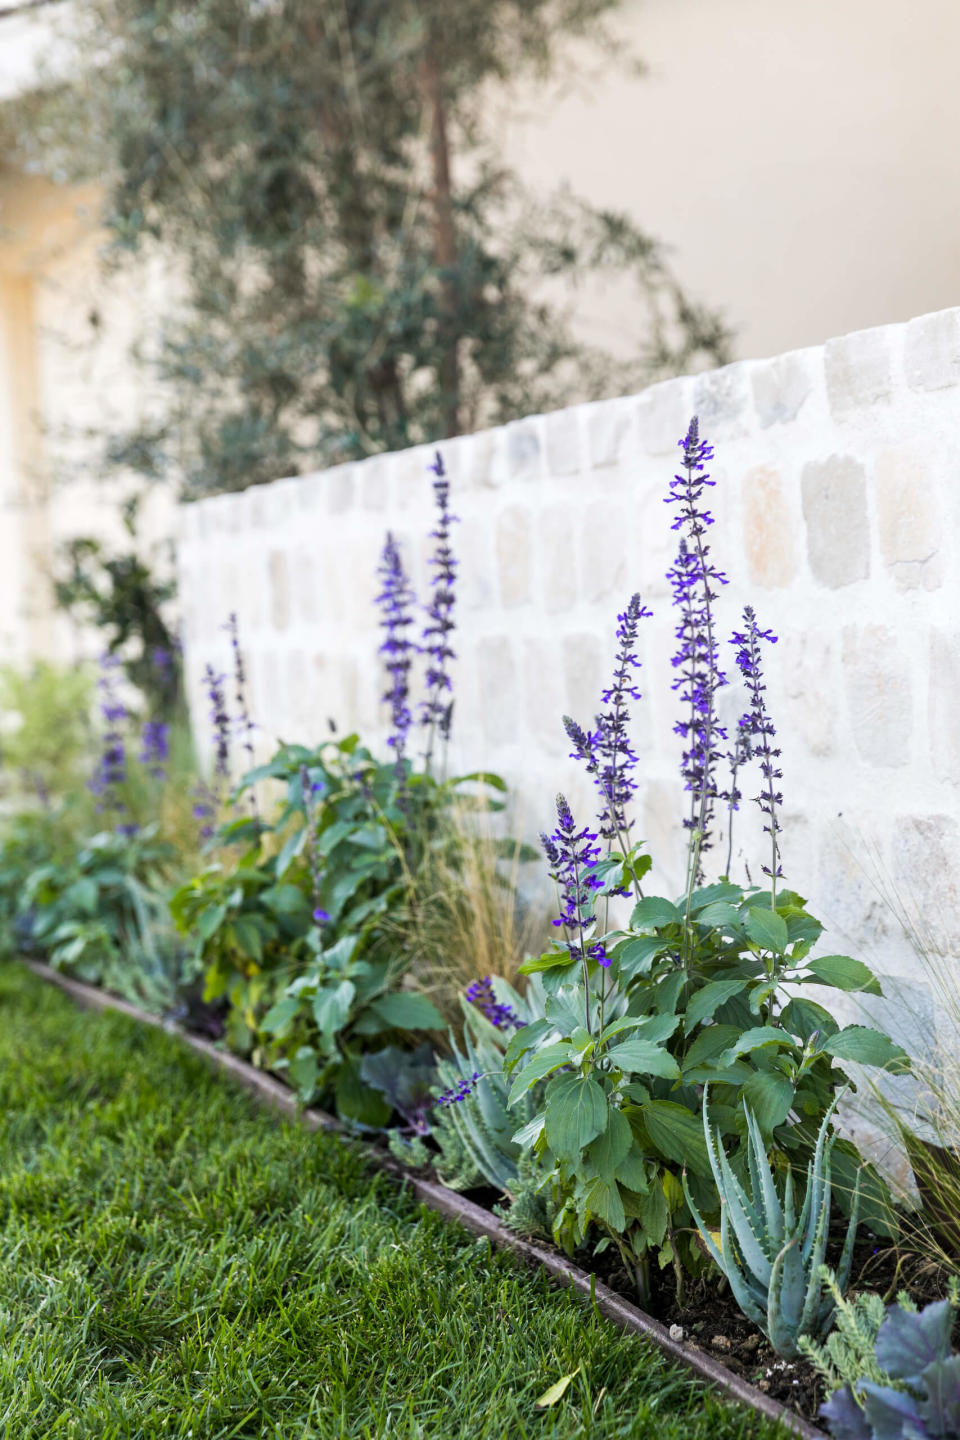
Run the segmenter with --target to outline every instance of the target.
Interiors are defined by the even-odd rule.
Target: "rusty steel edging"
[[[364,1146],[370,1163],[402,1181],[431,1209],[546,1270],[555,1279],[583,1294],[607,1320],[651,1340],[660,1350],[734,1398],[806,1440],[830,1440],[824,1432],[739,1377],[712,1356],[672,1338],[666,1327],[561,1255],[514,1234],[487,1210],[438,1182],[413,1173],[389,1155],[370,1145]],[[345,1126],[321,1110],[301,1108],[289,1087],[216,1045],[103,990],[69,978],[40,962],[26,961],[28,968],[42,979],[59,987],[82,1005],[102,1010],[115,1010],[135,1020],[166,1031],[252,1092],[261,1102],[314,1130],[332,1131],[355,1140]]]

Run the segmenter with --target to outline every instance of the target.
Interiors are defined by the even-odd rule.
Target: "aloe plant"
[[[465,1021],[461,1048],[451,1034],[451,1057],[438,1057],[437,1068],[440,1083],[451,1096],[464,1089],[463,1101],[434,1108],[433,1135],[442,1153],[435,1166],[441,1179],[453,1189],[467,1189],[479,1184],[487,1184],[507,1194],[515,1194],[518,1181],[518,1166],[523,1146],[514,1139],[519,1130],[535,1119],[540,1089],[527,1094],[522,1106],[507,1111],[508,1083],[503,1071],[503,1056],[507,1037],[474,1006],[463,1002]],[[543,1018],[545,997],[539,977],[532,977],[523,998],[498,976],[492,982],[498,1001],[509,1006],[523,1024]]]
[[[764,1332],[779,1355],[790,1360],[798,1358],[800,1337],[824,1338],[833,1324],[835,1301],[821,1274],[828,1239],[831,1198],[831,1154],[835,1140],[827,1134],[836,1102],[828,1110],[819,1132],[813,1158],[808,1166],[806,1192],[798,1215],[792,1173],[787,1174],[782,1201],[767,1157],[759,1124],[746,1104],[747,1154],[750,1196],[735,1175],[717,1133],[710,1130],[706,1094],[702,1117],[710,1162],[721,1202],[720,1246],[694,1205],[684,1181],[688,1204],[707,1250],[729,1282],[733,1296],[744,1314]],[[846,1241],[836,1273],[836,1284],[842,1294],[848,1283],[859,1210],[859,1181],[854,1194]]]

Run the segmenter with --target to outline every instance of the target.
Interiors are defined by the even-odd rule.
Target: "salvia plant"
[[[862,1330],[839,1358],[842,1364],[860,1356],[863,1370],[847,1379],[819,1411],[836,1440],[956,1440],[960,1435],[960,1357],[951,1350],[951,1337],[959,1296],[955,1280],[949,1298],[931,1303],[919,1311],[904,1297],[885,1310],[873,1300],[868,1313],[864,1305],[858,1313],[848,1308],[846,1321],[867,1320],[867,1335],[879,1309],[882,1322],[872,1333],[873,1345],[867,1348]],[[829,1375],[833,1366],[825,1366],[812,1346],[807,1351]]]
[[[846,1291],[857,1229],[859,1198],[856,1188],[847,1232],[833,1287],[824,1286],[822,1271],[830,1229],[832,1189],[831,1154],[836,1141],[827,1135],[834,1107],[824,1117],[808,1169],[802,1205],[797,1201],[793,1172],[787,1169],[782,1198],[766,1156],[766,1142],[748,1105],[743,1106],[747,1132],[747,1183],[736,1176],[716,1131],[710,1131],[706,1090],[704,1094],[703,1127],[712,1173],[720,1203],[720,1231],[717,1239],[687,1192],[691,1213],[707,1252],[729,1282],[734,1298],[745,1315],[765,1333],[778,1354],[789,1360],[798,1358],[802,1338],[823,1339],[834,1322],[834,1290]]]
[[[766,699],[762,654],[776,640],[748,606],[730,641],[748,699],[732,741],[717,721],[716,694],[726,682],[714,602],[726,578],[712,562],[706,536],[714,521],[703,500],[712,482],[706,468],[713,453],[694,421],[680,442],[682,460],[667,499],[675,508],[680,547],[671,571],[678,643],[671,682],[680,706],[681,773],[688,798],[683,822],[688,842],[684,892],[674,898],[649,892],[650,857],[631,839],[634,755],[627,732],[628,706],[637,700],[638,626],[649,613],[635,595],[618,617],[614,673],[592,725],[564,721],[575,755],[593,778],[602,800],[596,826],[583,825],[560,796],[555,830],[541,839],[558,891],[557,937],[551,949],[522,968],[541,977],[547,996],[543,1018],[514,1032],[505,1050],[509,1108],[524,1105],[533,1086],[543,1090],[543,1103],[516,1136],[539,1170],[541,1191],[550,1197],[556,1241],[570,1253],[593,1235],[613,1240],[645,1297],[653,1254],[682,1274],[704,1266],[690,1203],[712,1224],[721,1206],[703,1126],[703,1091],[709,1084],[717,1140],[737,1175],[746,1173],[752,1130],[782,1169],[793,1169],[797,1208],[803,1209],[805,1178],[850,1061],[869,1066],[903,1065],[906,1056],[888,1037],[865,1025],[840,1025],[824,1006],[807,997],[808,986],[877,995],[881,986],[867,965],[849,956],[812,954],[823,932],[801,895],[782,884],[780,755]],[[735,883],[727,873],[705,884],[704,865],[713,844],[717,805],[725,800],[731,820],[755,772],[754,798],[762,814],[768,849],[759,866],[768,886]],[[831,1141],[832,1195],[849,1214],[862,1162],[850,1142]],[[861,1215],[874,1228],[889,1234],[893,1219],[884,1185],[868,1167],[860,1177]],[[613,896],[635,901],[627,924],[610,928]],[[720,768],[729,756],[732,775],[721,780]]]
[[[450,547],[449,487],[439,455],[432,466],[437,513],[432,592],[422,646],[412,639],[417,604],[395,536],[387,534],[379,566],[380,653],[386,676],[390,761],[379,761],[353,734],[312,747],[283,744],[270,761],[247,772],[233,795],[239,801],[265,780],[285,787],[285,801],[272,822],[243,815],[227,818],[212,837],[223,853],[208,869],[179,888],[172,901],[173,914],[206,976],[206,1001],[227,1000],[228,1043],[264,1066],[285,1072],[305,1103],[321,1095],[343,1118],[359,1126],[384,1127],[392,1114],[406,1115],[414,1139],[420,1132],[409,1093],[384,1084],[392,1065],[374,1057],[415,1050],[425,1033],[442,1031],[444,1020],[431,999],[408,984],[416,953],[411,933],[418,921],[414,882],[428,852],[450,842],[443,814],[469,794],[474,804],[500,808],[485,795],[505,788],[500,778],[482,773],[439,780],[428,767],[434,741],[449,737],[452,708],[451,666],[456,562]],[[227,711],[223,678],[208,666],[206,676],[214,733],[213,792],[220,796],[228,777],[231,735],[237,731]],[[250,734],[236,624],[230,621],[241,738]],[[427,763],[418,771],[410,754],[416,715],[427,734]],[[427,656],[423,703],[418,708],[412,696],[412,674],[421,651]]]

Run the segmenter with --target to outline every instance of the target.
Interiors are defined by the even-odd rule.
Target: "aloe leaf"
[[[760,1219],[733,1172],[722,1149],[719,1154],[723,1185],[720,1192],[725,1214],[729,1216],[746,1266],[752,1271],[761,1285],[767,1285],[770,1279],[771,1263],[764,1249],[762,1239],[764,1232]]]
[[[859,1220],[860,1196],[860,1175],[858,1171],[848,1222],[848,1229],[839,1263],[836,1272],[836,1282],[841,1292],[845,1291],[849,1281],[853,1252]]]
[[[721,1235],[722,1269],[729,1283],[735,1300],[744,1315],[766,1333],[766,1316],[762,1300],[742,1270],[738,1259],[726,1206],[721,1210]]]
[[[778,1253],[773,1263],[768,1293],[766,1323],[765,1330],[778,1354],[787,1359],[794,1359],[798,1356],[797,1344],[798,1332],[794,1322],[793,1326],[784,1312],[783,1275],[788,1255],[795,1250],[796,1242],[795,1236]]]
[[[768,1161],[760,1127],[751,1109],[744,1105],[751,1153],[756,1156],[756,1170],[759,1176],[760,1188],[754,1188],[754,1200],[761,1202],[766,1221],[766,1227],[770,1236],[770,1250],[780,1249],[785,1240],[784,1219],[771,1170]],[[751,1180],[754,1185],[753,1172],[751,1168]]]

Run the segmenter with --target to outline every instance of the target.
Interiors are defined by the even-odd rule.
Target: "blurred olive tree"
[[[716,313],[688,299],[656,242],[626,215],[593,208],[568,193],[532,197],[503,164],[485,122],[493,87],[526,72],[545,78],[568,60],[571,39],[596,42],[600,67],[619,62],[607,25],[616,0],[91,0],[72,15],[72,35],[82,54],[74,82],[35,93],[16,114],[20,149],[34,165],[65,176],[107,176],[106,220],[114,259],[160,247],[172,258],[184,295],[144,354],[163,382],[162,402],[148,425],[111,437],[108,459],[150,478],[178,475],[187,496],[232,489],[387,449],[402,448],[727,360],[730,336]],[[647,319],[631,359],[619,361],[578,339],[552,277],[576,282],[602,273],[638,287]]]

